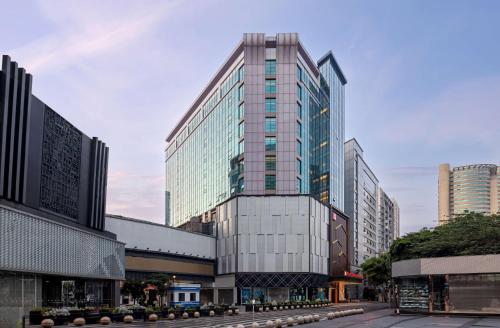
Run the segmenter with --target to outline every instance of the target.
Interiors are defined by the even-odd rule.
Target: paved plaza
[[[335,319],[331,321],[327,320],[322,320],[316,323],[307,326],[310,327],[360,328],[429,328],[433,327],[446,328],[473,328],[500,327],[500,317],[471,317],[449,316],[408,315],[394,315],[393,310],[386,309],[369,312],[361,315],[357,315]]]
[[[136,321],[130,324],[118,323],[112,324],[108,327],[145,327],[149,328],[160,327],[198,328],[207,327],[218,328],[235,327],[239,324],[243,324],[247,328],[255,321],[259,323],[260,327],[265,327],[266,321],[280,319],[284,323],[289,316],[295,319],[300,316],[316,314],[320,315],[321,321],[305,325],[305,327],[366,328],[486,328],[500,327],[500,317],[473,317],[451,316],[405,315],[394,315],[394,310],[388,308],[386,304],[370,303],[362,303],[360,304],[342,304],[329,307],[314,309],[300,309],[258,313],[244,312],[236,316],[203,317],[196,319],[192,318],[183,320],[181,319],[172,321],[162,320],[154,323],[150,322]],[[363,307],[366,313],[327,320],[325,315],[329,312],[345,310]],[[87,325],[83,327],[103,327],[100,325]]]

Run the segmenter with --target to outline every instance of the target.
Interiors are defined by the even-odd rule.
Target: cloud
[[[12,53],[30,72],[35,73],[56,69],[61,70],[74,63],[78,63],[83,59],[88,58],[111,51],[115,51],[129,47],[131,43],[142,35],[156,26],[171,10],[177,2],[163,2],[159,5],[129,6],[117,6],[101,8],[101,2],[94,2],[72,3],[58,2],[56,7],[52,1],[41,1],[39,6],[46,19],[56,25],[55,31],[31,42],[18,49],[13,49]],[[96,10],[95,6],[100,6],[100,11]],[[95,15],[100,12],[104,14]]]

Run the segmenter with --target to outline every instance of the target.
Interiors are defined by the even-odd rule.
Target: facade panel
[[[0,206],[0,270],[39,273],[57,275],[104,279],[124,279],[125,269],[123,261],[124,257],[124,248],[122,243],[95,234],[57,223],[23,212]]]

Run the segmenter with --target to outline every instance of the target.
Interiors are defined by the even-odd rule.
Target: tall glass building
[[[324,204],[331,204],[343,211],[344,203],[344,87],[347,82],[332,53],[328,53],[315,64],[294,32],[269,36],[259,33],[244,34],[241,41],[167,138],[166,159],[166,221],[168,225],[180,226],[194,217],[210,218],[216,206],[237,195],[310,195]]]
[[[467,211],[472,212],[490,214],[495,214],[499,212],[499,207],[500,195],[498,191],[500,184],[498,177],[500,169],[497,165],[489,164],[480,164],[468,165],[450,168],[450,164],[441,164],[439,167],[439,178],[438,185],[439,195],[438,199],[439,207],[439,224],[445,223],[456,215],[461,214]]]

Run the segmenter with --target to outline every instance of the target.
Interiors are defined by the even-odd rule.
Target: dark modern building
[[[3,56],[0,82],[0,326],[6,322],[12,323],[33,307],[42,306],[62,306],[114,304],[118,291],[116,281],[124,278],[124,248],[114,234],[105,231],[105,216],[108,150],[105,144],[97,138],[90,138],[31,93],[33,77],[7,56]]]

